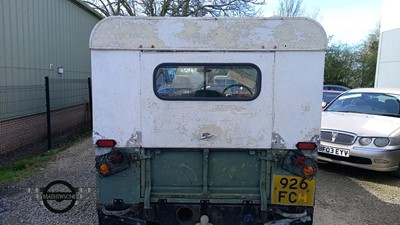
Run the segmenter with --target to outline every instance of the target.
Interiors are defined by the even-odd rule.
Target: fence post
[[[49,77],[46,76],[45,78],[46,100],[46,105],[47,123],[47,134],[48,150],[50,150],[52,145],[51,130],[51,119],[50,102],[50,96],[49,81]]]
[[[93,119],[92,104],[92,88],[91,79],[89,76],[88,80],[88,84],[89,98],[89,107],[90,113],[89,111],[90,119],[90,129],[93,130]]]

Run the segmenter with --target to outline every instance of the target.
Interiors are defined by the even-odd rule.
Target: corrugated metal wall
[[[28,107],[23,104],[29,104],[29,98],[38,99],[43,97],[43,92],[35,91],[29,94],[24,89],[44,85],[44,77],[48,76],[52,79],[87,79],[90,75],[90,53],[88,44],[91,31],[94,26],[101,18],[96,14],[84,7],[79,2],[72,0],[0,0],[0,7],[0,120],[15,118],[14,113],[20,109],[30,108],[24,115],[40,113],[46,109],[41,107]],[[57,67],[64,67],[64,73],[61,75],[57,73]]]

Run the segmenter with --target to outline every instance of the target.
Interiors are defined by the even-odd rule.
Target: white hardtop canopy
[[[94,140],[103,139],[114,139],[119,147],[170,148],[290,149],[294,149],[299,141],[317,140],[320,134],[322,89],[325,53],[327,42],[325,31],[316,21],[305,18],[211,18],[153,17],[109,17],[99,22],[92,31],[90,43],[92,68],[94,131]],[[191,100],[161,99],[156,95],[154,81],[156,68],[166,63],[177,65],[189,64],[198,65],[237,65],[241,64],[257,66],[261,77],[258,81],[259,96],[249,101],[240,100],[236,101],[204,99]],[[243,84],[250,86],[254,85],[236,75],[232,70],[222,76],[234,77]],[[197,91],[197,85],[191,91]]]
[[[326,33],[319,23],[311,19],[302,17],[236,18],[189,17],[185,18],[179,17],[107,17],[98,23],[93,30],[90,39],[90,49],[97,49],[136,50],[191,51],[216,51],[220,50],[245,51],[279,51],[308,50],[325,51],[327,44]]]

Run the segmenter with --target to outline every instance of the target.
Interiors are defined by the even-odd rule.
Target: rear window
[[[253,64],[161,64],[154,69],[154,89],[155,93],[160,99],[167,100],[252,100],[256,98],[259,94],[261,85],[261,76],[259,68]]]

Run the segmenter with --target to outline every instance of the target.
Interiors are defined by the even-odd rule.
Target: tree
[[[325,59],[325,63],[324,84],[335,84],[342,85],[354,88],[357,87],[373,87],[375,78],[377,59],[379,40],[379,26],[377,26],[368,36],[366,40],[361,44],[357,46],[351,46],[341,43],[332,43],[328,42],[328,47]]]
[[[199,17],[209,15],[216,17],[227,16],[257,16],[261,15],[261,7],[257,7],[265,4],[265,0],[86,0],[85,2],[93,8],[107,17],[115,15],[132,16],[144,15],[151,16],[182,16],[180,17],[194,16]]]
[[[354,70],[356,67],[356,58],[354,52],[354,47],[341,43],[331,43],[331,36],[328,42],[328,47],[325,58],[324,79],[324,84],[334,84],[346,86],[350,86],[355,73]]]
[[[279,0],[278,13],[279,16],[288,17],[300,17],[298,16],[309,17],[315,19],[318,17],[319,11],[318,9],[314,10],[312,13],[308,12],[302,4],[303,4],[303,0]]]
[[[278,14],[279,16],[292,17],[301,16],[303,15],[305,11],[303,6],[302,5],[303,0],[279,0]]]
[[[357,57],[357,62],[358,66],[355,72],[355,78],[354,82],[361,87],[373,87],[374,85],[376,70],[377,58],[379,42],[380,29],[379,24],[375,29],[370,32],[367,38],[361,45],[359,49],[356,53]]]

